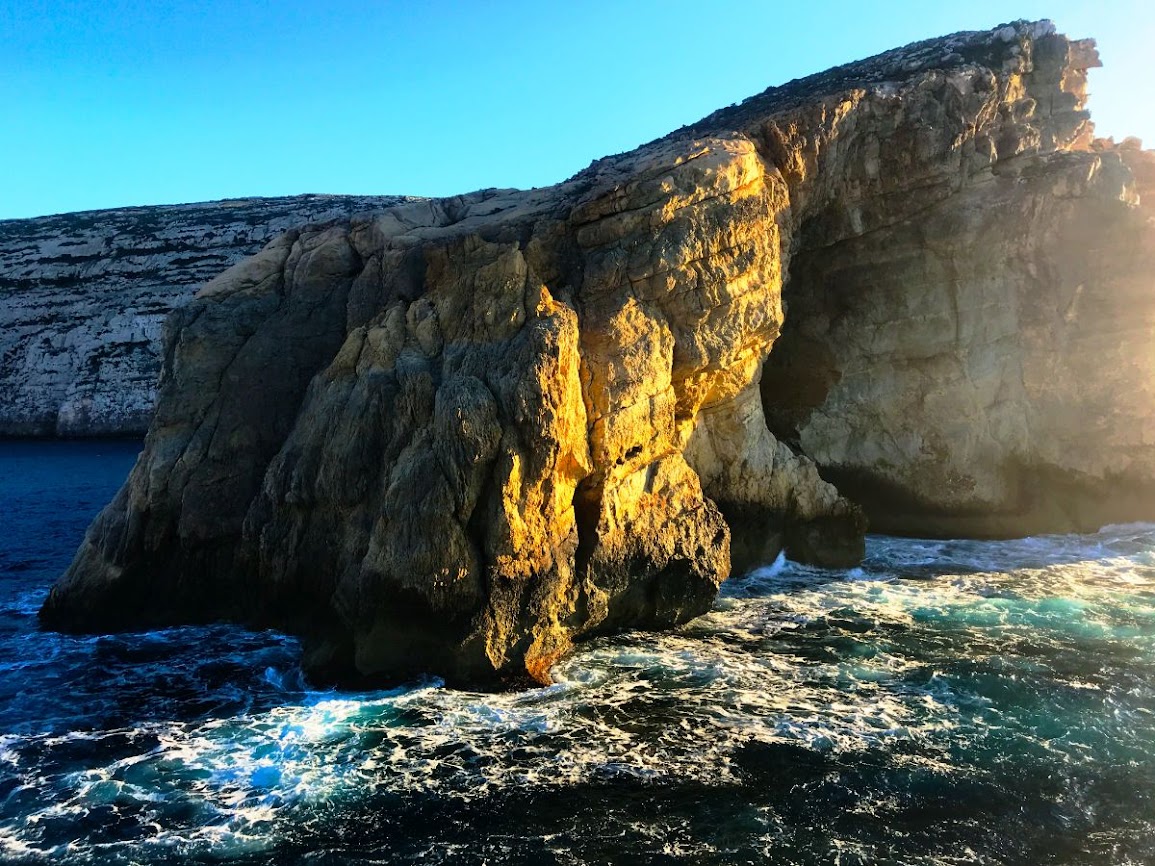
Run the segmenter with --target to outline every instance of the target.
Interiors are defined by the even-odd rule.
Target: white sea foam
[[[465,805],[516,790],[557,791],[607,783],[700,785],[719,789],[744,785],[750,748],[795,747],[847,767],[868,756],[904,772],[998,780],[1000,763],[1044,752],[1057,767],[1096,767],[1107,751],[1121,759],[1152,762],[1153,682],[1115,669],[1117,647],[1155,660],[1155,528],[1132,525],[1089,536],[988,543],[871,539],[863,569],[833,573],[779,560],[734,582],[713,611],[677,632],[596,641],[555,668],[555,685],[517,694],[481,694],[448,690],[438,683],[371,695],[287,692],[286,705],[180,722],[156,718],[122,729],[0,736],[0,764],[16,779],[0,824],[0,854],[13,859],[33,856],[104,862],[157,859],[178,849],[182,856],[236,856],[273,850],[317,816],[380,796],[431,796]],[[103,808],[128,821],[123,840],[79,840],[65,851],[45,828],[63,822],[81,823]],[[655,819],[628,832],[669,838],[654,850],[689,859],[716,852],[713,845]],[[899,807],[896,793],[878,789],[856,800],[851,810],[885,819]],[[778,815],[758,813],[768,847],[790,829]],[[867,856],[855,840],[841,839],[836,847],[847,858]],[[261,669],[261,680],[283,689],[291,678]],[[1089,808],[1070,793],[1062,808]]]

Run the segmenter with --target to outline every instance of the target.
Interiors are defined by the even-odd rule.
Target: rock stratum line
[[[363,682],[433,672],[462,683],[542,681],[575,641],[623,628],[668,628],[706,611],[726,575],[777,555],[837,566],[860,559],[867,515],[882,529],[978,534],[1092,527],[1105,520],[1155,518],[1153,223],[1155,157],[1135,146],[1095,140],[1086,107],[1086,70],[1099,63],[1093,43],[1059,36],[1049,22],[1018,24],[931,40],[773,89],[627,154],[602,159],[559,186],[399,204],[378,214],[290,231],[211,281],[168,319],[159,397],[143,453],[124,488],[98,518],[41,612],[47,627],[88,632],[228,617],[304,635],[306,669],[323,680]]]
[[[161,337],[163,320],[174,308],[191,300],[197,288],[226,268],[259,251],[270,240],[291,228],[381,209],[413,199],[402,196],[340,196],[306,195],[284,198],[255,198],[170,206],[134,207],[0,222],[0,418],[0,436],[39,437],[143,436],[149,426],[162,354]]]

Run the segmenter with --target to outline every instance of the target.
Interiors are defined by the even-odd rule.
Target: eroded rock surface
[[[290,228],[376,210],[408,200],[399,196],[305,196],[285,198],[230,200],[198,204],[124,208],[0,222],[0,436],[58,436],[143,435],[152,416],[162,351],[162,320],[176,307],[189,301],[200,285]]]
[[[437,672],[463,682],[547,680],[549,667],[578,639],[626,627],[669,627],[705,611],[726,574],[777,555],[842,566],[862,557],[863,513],[819,473],[834,468],[853,481],[856,458],[892,484],[919,483],[951,508],[974,508],[973,495],[1029,449],[1041,418],[1066,432],[1033,452],[1059,472],[1078,459],[1123,475],[1151,464],[1150,365],[1111,343],[1151,329],[1149,220],[1137,181],[1147,155],[1093,142],[1084,102],[1085,70],[1097,62],[1092,43],[1067,41],[1044,22],[932,40],[771,90],[628,154],[604,159],[559,186],[396,206],[378,216],[290,232],[209,283],[169,320],[158,408],[141,459],[117,499],[102,513],[41,613],[51,627],[96,630],[226,616],[303,633],[309,670],[332,680]],[[1082,392],[1107,349],[1119,364],[1098,396]],[[937,456],[929,483],[909,463],[928,449]],[[1142,504],[1150,475],[1131,474]],[[1088,426],[1109,427],[1099,451]]]
[[[876,531],[942,536],[1013,536],[1044,532],[1092,531],[1107,523],[1155,518],[1155,222],[1155,155],[1132,140],[1121,145],[1093,139],[1084,106],[1086,69],[1099,64],[1091,43],[1044,37],[1031,45],[1032,74],[985,89],[982,78],[952,89],[951,99],[907,104],[932,122],[908,147],[871,144],[837,176],[831,200],[801,223],[785,297],[790,316],[761,381],[771,430],[819,463],[825,476],[866,509]],[[970,126],[976,118],[999,118],[992,124]]]

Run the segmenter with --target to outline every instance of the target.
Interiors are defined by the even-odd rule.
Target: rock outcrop
[[[176,307],[189,301],[199,286],[228,267],[260,250],[268,241],[293,227],[378,210],[410,199],[399,196],[306,196],[229,200],[199,204],[129,208],[0,221],[0,423],[0,436],[60,436],[143,435],[151,419],[162,352],[162,320]]]
[[[931,172],[905,164],[909,150],[881,149],[868,169],[879,181],[857,193],[845,188],[801,225],[784,297],[789,313],[783,334],[770,357],[761,384],[772,431],[818,463],[824,476],[866,509],[874,530],[914,535],[988,537],[1094,530],[1107,523],[1155,518],[1155,175],[1155,155],[1132,140],[1121,145],[1093,139],[1084,110],[1085,69],[1099,63],[1091,45],[1048,36],[1031,45],[1032,73],[998,110],[1006,121],[950,151],[954,162]],[[918,189],[909,206],[895,209],[896,193],[887,179],[913,168]],[[946,117],[925,134],[960,135]],[[862,173],[851,168],[850,183],[860,184]],[[1059,81],[1059,90],[1038,87],[1043,82]]]
[[[705,611],[729,570],[768,560],[783,548],[794,558],[839,566],[861,557],[863,513],[818,472],[847,481],[872,509],[881,495],[969,514],[1016,495],[1003,473],[1050,472],[1067,483],[1126,487],[1135,516],[1150,516],[1153,447],[1148,336],[1155,306],[1148,298],[1152,228],[1141,197],[1148,155],[1094,142],[1084,103],[1086,70],[1098,61],[1092,43],[1066,40],[1044,22],[931,40],[768,91],[631,153],[602,160],[557,187],[402,205],[376,216],[290,232],[215,279],[169,319],[158,407],[141,458],[118,498],[101,514],[41,613],[49,627],[92,631],[226,616],[304,634],[308,670],[330,679],[392,677],[430,670],[464,682],[547,680],[549,666],[577,640],[619,628],[672,626]]]

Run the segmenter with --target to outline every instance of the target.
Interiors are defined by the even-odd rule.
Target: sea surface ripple
[[[851,571],[826,571],[781,560],[727,583],[713,611],[672,634],[633,633],[587,644],[554,671],[554,685],[512,695],[452,691],[433,678],[390,691],[343,693],[311,689],[298,672],[299,646],[288,636],[217,626],[78,638],[37,631],[35,611],[81,539],[86,525],[123,479],[140,447],[134,443],[0,443],[0,861],[7,863],[116,864],[188,863],[663,864],[1151,864],[1155,858],[1155,525],[1113,526],[1095,534],[990,542],[869,538],[867,561]]]

